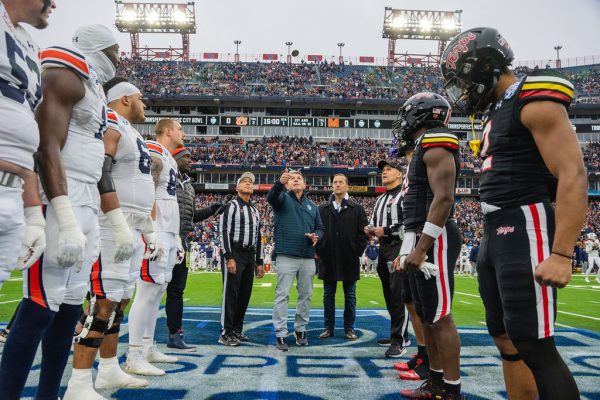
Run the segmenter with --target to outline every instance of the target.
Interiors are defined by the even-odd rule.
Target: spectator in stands
[[[319,212],[326,233],[317,248],[319,259],[319,267],[318,276],[324,283],[324,294],[323,298],[324,314],[324,330],[318,338],[324,339],[334,336],[335,318],[335,295],[338,281],[343,283],[345,305],[344,310],[344,331],[346,340],[356,340],[357,336],[354,329],[356,309],[356,283],[360,278],[360,269],[359,258],[365,249],[368,239],[364,229],[368,223],[364,208],[348,197],[348,178],[342,174],[336,174],[333,178],[333,192],[328,203],[319,206]]]
[[[275,330],[277,348],[282,351],[288,351],[287,337],[288,333],[287,324],[289,295],[295,278],[297,277],[298,300],[294,325],[294,332],[297,345],[302,346],[308,345],[306,328],[308,324],[313,285],[313,279],[315,272],[314,253],[314,247],[323,236],[323,225],[316,204],[309,199],[304,192],[306,186],[303,175],[298,171],[289,172],[287,168],[270,190],[267,196],[268,201],[274,211],[275,221],[275,243],[277,254],[277,282],[273,312],[273,323]]]

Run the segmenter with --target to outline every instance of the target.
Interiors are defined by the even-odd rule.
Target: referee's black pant
[[[256,260],[255,251],[232,248],[233,258],[236,263],[236,270],[235,275],[227,271],[227,263],[223,256],[222,259],[223,291],[221,316],[222,334],[231,334],[234,332],[242,332],[245,314],[250,300],[252,289],[256,265]]]
[[[399,272],[390,273],[387,264],[389,262],[393,262],[399,253],[402,241],[398,240],[387,241],[383,240],[381,241],[377,269],[378,275],[381,281],[386,307],[390,315],[390,337],[391,341],[402,345],[404,341],[408,339],[408,318],[403,301],[403,274]]]
[[[186,265],[186,259],[187,255],[184,255],[183,261],[180,263],[175,265],[172,272],[172,278],[167,287],[166,293],[167,292],[165,308],[168,329],[170,334],[176,333],[182,329],[183,305],[183,296],[186,285],[188,273],[188,269]]]

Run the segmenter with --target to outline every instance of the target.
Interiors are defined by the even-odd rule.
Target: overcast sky
[[[239,53],[259,54],[264,53],[286,54],[285,40],[295,42],[292,47],[304,55],[311,54],[338,55],[337,42],[345,42],[344,55],[386,57],[387,41],[381,38],[385,6],[405,9],[462,10],[463,29],[479,26],[492,26],[498,29],[513,47],[517,60],[555,59],[556,53],[553,48],[557,44],[562,45],[561,58],[600,55],[600,0],[507,0],[497,1],[475,0],[231,0],[200,0],[196,2],[197,34],[191,36],[192,52],[235,53],[234,39],[242,40]],[[40,46],[69,43],[72,33],[80,23],[102,23],[113,27],[124,51],[130,51],[129,35],[117,32],[114,27],[115,7],[113,0],[55,0],[58,7],[51,16],[49,28],[44,31],[32,31]],[[398,41],[397,51],[413,53],[436,52],[436,42],[414,41]],[[179,35],[141,35],[141,44],[180,47]]]

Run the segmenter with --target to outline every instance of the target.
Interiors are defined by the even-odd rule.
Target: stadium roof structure
[[[461,14],[463,10],[449,11],[418,10],[394,9],[386,6],[385,10],[382,37],[389,40],[388,45],[388,66],[393,67],[394,65],[405,66],[414,64],[429,65],[439,63],[439,58],[447,42],[462,30]],[[438,41],[438,51],[436,55],[402,54],[396,53],[396,43],[398,39],[413,40],[431,40]]]
[[[189,61],[190,45],[189,35],[196,33],[195,2],[174,3],[164,2],[127,2],[116,0],[116,16],[115,25],[120,32],[129,32],[131,37],[132,57],[150,60],[163,59]],[[139,33],[181,34],[182,38],[182,48],[160,48],[140,47]]]

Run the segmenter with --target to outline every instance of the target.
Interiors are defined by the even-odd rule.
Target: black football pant
[[[242,333],[245,314],[250,300],[256,265],[255,251],[239,250],[233,248],[233,257],[236,263],[236,272],[233,274],[228,272],[226,260],[222,256],[223,298],[221,316],[222,334],[232,334],[234,331]]]
[[[390,273],[387,264],[389,262],[393,262],[399,253],[402,241],[397,240],[390,242],[381,242],[377,268],[378,275],[381,281],[386,307],[390,315],[390,339],[394,342],[402,344],[405,340],[408,340],[408,314],[405,310],[405,306],[403,302],[403,273],[398,272]]]

